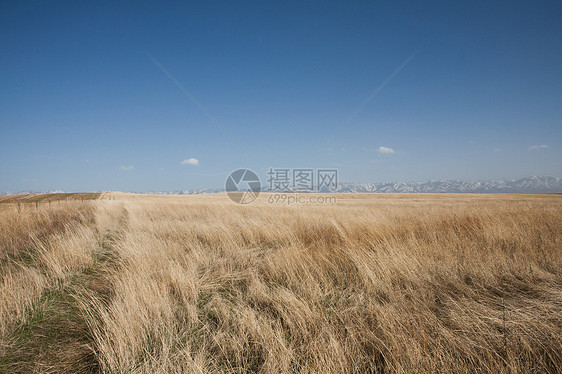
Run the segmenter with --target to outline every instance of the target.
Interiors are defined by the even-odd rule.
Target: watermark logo
[[[249,204],[256,200],[261,190],[261,181],[256,173],[249,169],[237,169],[228,176],[225,185],[225,190],[229,198],[234,202],[238,204]]]
[[[267,199],[267,203],[272,204],[286,205],[288,206],[298,204],[336,204],[337,202],[336,196],[332,195],[321,194],[317,195],[310,194],[288,193],[271,193]]]
[[[323,169],[301,168],[294,169],[284,168],[270,168],[267,174],[268,176],[267,182],[269,191],[277,191],[284,192],[288,191],[295,192],[332,192],[338,189],[338,169]]]
[[[254,202],[262,191],[270,194],[266,198],[267,203],[292,205],[297,204],[336,204],[336,197],[324,194],[338,191],[338,169],[288,168],[270,168],[267,174],[267,186],[262,187],[260,179],[256,173],[249,169],[237,169],[228,176],[225,183],[225,190],[228,196],[234,203],[246,205]],[[310,194],[314,192],[318,195]]]

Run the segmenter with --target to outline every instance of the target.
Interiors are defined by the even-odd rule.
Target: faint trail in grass
[[[70,275],[65,279],[58,282],[51,288],[45,291],[22,325],[14,332],[9,340],[9,345],[0,358],[0,373],[27,373],[31,372],[52,373],[96,373],[101,371],[85,309],[88,305],[83,301],[94,299],[109,305],[114,290],[108,274],[119,266],[120,261],[114,248],[119,241],[128,223],[128,211],[123,207],[115,222],[104,232],[98,232],[98,246],[92,250],[93,263],[82,271]]]

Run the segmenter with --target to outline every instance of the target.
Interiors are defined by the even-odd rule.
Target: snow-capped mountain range
[[[445,180],[415,182],[391,182],[369,183],[344,182],[339,184],[336,190],[332,191],[322,191],[322,192],[345,193],[528,193],[532,194],[543,193],[562,193],[562,179],[554,177],[542,177],[532,176],[519,179],[479,180],[475,181]],[[201,189],[194,190],[167,192],[148,192],[151,194],[203,194],[224,192],[224,189]],[[311,192],[309,191],[297,191],[289,189],[287,190],[275,190],[272,192]],[[271,191],[264,187],[262,191]]]
[[[507,179],[476,181],[444,180],[418,182],[380,183],[341,183],[336,192],[366,192],[389,193],[529,193],[533,194],[542,193],[562,193],[562,179],[553,177],[540,177],[532,176],[519,179]]]
[[[39,191],[26,190],[24,191],[14,192],[4,191],[0,191],[0,195],[14,195],[33,194],[46,194],[65,193],[65,191],[59,190]]]
[[[506,179],[467,181],[455,180],[437,180],[418,182],[391,182],[369,183],[341,182],[335,191],[326,191],[324,192],[345,193],[526,193],[530,194],[553,193],[562,193],[562,179],[548,176],[542,177],[533,176],[519,179]],[[222,189],[198,189],[196,190],[189,190],[165,192],[161,191],[153,191],[147,193],[149,194],[168,195],[180,195],[201,194],[220,193],[225,191]],[[42,193],[59,193],[64,192],[57,190],[44,192],[30,191],[23,191],[15,194]],[[5,194],[12,194],[9,192],[0,192],[0,195]],[[292,191],[276,191],[274,192],[293,192]],[[264,187],[263,191],[267,191]]]

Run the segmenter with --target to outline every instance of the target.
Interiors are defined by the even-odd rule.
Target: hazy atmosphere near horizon
[[[532,175],[562,177],[562,6],[560,2],[204,2],[106,2],[102,3],[2,1],[0,9],[0,191],[167,191],[223,187],[226,176],[235,168],[251,168],[264,179],[269,168],[338,168],[340,181],[363,182],[520,178]]]

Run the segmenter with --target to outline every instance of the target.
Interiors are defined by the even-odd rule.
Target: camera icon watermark
[[[228,176],[225,183],[225,190],[229,198],[234,202],[238,204],[249,204],[255,201],[261,191],[261,183],[260,179],[256,173],[249,169],[237,169]]]
[[[311,196],[311,192],[325,193],[338,191],[338,169],[288,168],[270,168],[267,174],[267,187],[262,187],[261,180],[255,172],[249,169],[237,169],[228,176],[225,183],[225,191],[230,199],[235,203],[245,205],[254,202],[262,191],[272,193],[266,201],[271,204],[285,203],[289,205],[296,204],[332,204],[336,202],[335,196]]]

